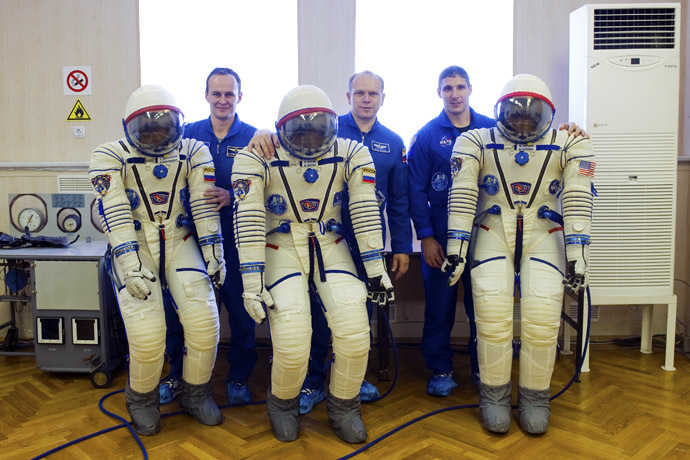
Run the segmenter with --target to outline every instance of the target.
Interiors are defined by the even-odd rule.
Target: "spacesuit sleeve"
[[[433,236],[433,228],[431,220],[431,213],[428,200],[428,189],[431,178],[431,162],[429,158],[430,150],[428,146],[427,136],[422,132],[418,132],[411,143],[408,155],[408,196],[410,217],[415,227],[418,240],[429,236]]]
[[[447,256],[454,255],[465,258],[469,243],[478,200],[478,177],[480,168],[481,150],[481,140],[475,131],[468,131],[457,138],[453,150],[450,163],[452,182],[448,197],[448,207]]]
[[[369,150],[362,144],[352,141],[338,140],[342,142],[341,147],[347,147],[345,166],[345,178],[347,182],[349,193],[349,209],[351,217],[352,226],[360,253],[368,278],[373,278],[386,273],[383,255],[382,226],[375,188],[376,172]]]
[[[190,196],[190,208],[197,232],[200,246],[211,245],[222,241],[219,212],[214,211],[216,206],[212,203],[206,203],[206,199],[203,194],[209,187],[215,185],[215,170],[212,158],[208,148],[200,141],[190,141],[189,168],[189,174],[187,180]],[[219,259],[222,259],[222,245],[214,249],[215,252],[221,251]]]
[[[404,144],[401,148],[401,158],[395,161],[394,166],[391,170],[388,180],[387,201],[386,212],[388,219],[388,225],[390,230],[391,248],[393,254],[408,254],[412,252],[412,234],[410,222],[408,194],[407,173],[407,165],[402,161],[405,154]]]
[[[249,273],[264,272],[265,256],[266,232],[265,228],[266,218],[264,202],[264,189],[268,182],[268,165],[258,154],[242,149],[235,158],[231,177],[235,203],[233,217],[235,237],[235,244],[238,250],[240,266],[240,272],[244,275]],[[258,293],[260,290],[251,292]],[[248,286],[244,285],[247,291]]]
[[[92,154],[90,162],[89,175],[98,203],[99,213],[102,227],[116,256],[138,250],[138,246],[131,207],[124,185],[125,161],[121,148],[116,142],[100,145]]]
[[[586,263],[588,261],[588,250],[590,242],[591,223],[593,202],[592,183],[595,167],[594,156],[590,140],[582,137],[569,136],[563,150],[564,154],[562,159],[565,163],[563,174],[563,181],[562,204],[567,260],[573,261],[584,255]]]

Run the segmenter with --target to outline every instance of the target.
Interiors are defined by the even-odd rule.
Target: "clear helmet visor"
[[[289,115],[288,120],[282,120],[277,124],[281,142],[292,154],[300,158],[317,158],[329,151],[335,142],[338,124],[336,115],[329,112],[319,111],[294,114]]]
[[[550,103],[536,96],[515,95],[499,100],[495,107],[495,117],[499,131],[507,138],[516,143],[527,143],[536,141],[544,135],[551,126],[554,114],[554,110]]]
[[[171,152],[178,146],[183,134],[183,118],[182,114],[176,111],[168,109],[162,110],[151,110],[142,112],[131,117],[126,123],[126,133],[129,141],[145,154],[156,156],[161,156]]]

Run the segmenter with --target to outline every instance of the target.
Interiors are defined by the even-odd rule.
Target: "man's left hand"
[[[581,128],[574,122],[568,123],[563,123],[559,125],[559,130],[567,130],[569,135],[573,135],[576,137],[581,136],[587,139],[590,139],[590,136]]]
[[[408,270],[409,266],[409,261],[410,259],[408,254],[394,254],[392,259],[391,268],[391,272],[395,274],[394,278],[396,282],[405,275]]]
[[[215,207],[214,212],[218,212],[222,208],[225,206],[229,206],[231,202],[230,196],[230,192],[226,189],[216,186],[212,186],[205,191],[203,195],[206,199],[205,203],[212,204],[217,204],[216,209]]]

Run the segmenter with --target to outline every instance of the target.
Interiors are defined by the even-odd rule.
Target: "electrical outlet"
[[[73,129],[73,137],[76,138],[85,138],[85,127],[83,126],[74,126]]]

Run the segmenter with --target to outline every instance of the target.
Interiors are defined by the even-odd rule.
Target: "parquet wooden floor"
[[[590,372],[551,404],[552,412],[550,428],[544,436],[530,436],[520,430],[516,417],[507,435],[497,435],[487,432],[480,426],[477,408],[450,410],[429,417],[400,430],[353,458],[360,459],[690,459],[690,361],[677,353],[675,373],[662,370],[664,354],[660,349],[650,356],[633,349],[606,349],[593,345]],[[101,412],[97,403],[104,396],[125,386],[126,372],[119,372],[110,389],[94,389],[86,374],[46,373],[36,369],[33,357],[0,356],[0,458],[7,460],[34,458],[54,448],[121,423]],[[338,459],[360,448],[342,442],[332,433],[323,404],[318,405],[312,413],[302,417],[300,438],[293,443],[282,443],[274,439],[267,419],[265,404],[223,408],[223,423],[216,427],[202,427],[184,413],[163,418],[161,434],[141,438],[150,459]],[[455,375],[461,386],[447,398],[430,397],[425,393],[427,373],[417,347],[400,347],[400,371],[396,387],[385,400],[362,407],[370,442],[405,423],[430,412],[477,402],[477,390],[469,381],[468,356],[457,354]],[[48,459],[141,459],[144,455],[126,428],[118,428],[48,455]],[[268,380],[270,350],[262,348],[258,365],[250,382],[254,400],[264,399]],[[552,388],[554,395],[566,384],[574,371],[573,356],[565,356],[557,363]],[[224,403],[225,349],[221,349],[213,379],[216,402]],[[125,418],[124,395],[119,393],[107,398],[103,404],[106,409]],[[163,413],[180,411],[176,402],[163,407]],[[378,382],[379,389],[385,390],[390,383]]]

